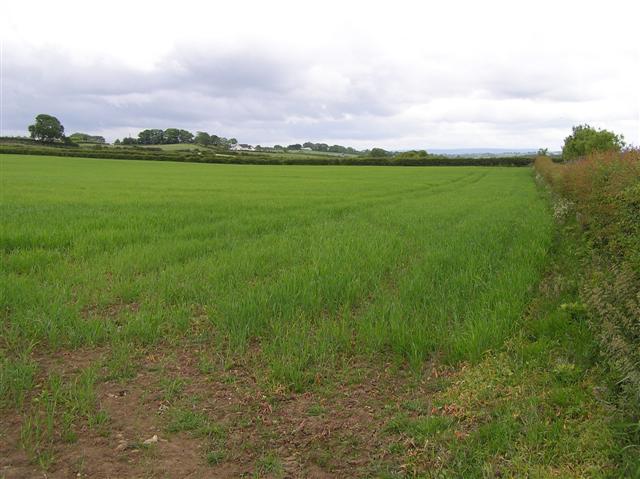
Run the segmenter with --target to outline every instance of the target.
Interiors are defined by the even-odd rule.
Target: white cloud
[[[62,1],[54,3],[37,0],[33,2],[6,1],[0,21],[3,48],[2,71],[2,133],[24,132],[34,115],[44,111],[60,117],[69,132],[78,130],[115,137],[147,127],[201,129],[259,144],[312,140],[366,147],[377,145],[390,148],[487,147],[558,147],[572,125],[585,122],[624,133],[629,141],[640,145],[640,57],[636,23],[640,9],[633,1],[615,1],[605,5],[594,1],[482,2],[462,1],[440,2],[287,2],[123,2]]]

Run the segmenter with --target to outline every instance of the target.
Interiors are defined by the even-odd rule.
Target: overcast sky
[[[377,146],[393,149],[488,147],[518,148],[559,147],[573,124],[586,123],[623,133],[628,141],[640,145],[640,43],[638,39],[638,1],[414,1],[245,1],[221,2],[99,1],[3,1],[0,19],[2,46],[2,135],[23,134],[38,112],[58,116],[69,134],[76,131],[105,135],[109,141],[148,128],[174,127],[206,131],[253,144],[271,145],[312,140],[363,148]]]

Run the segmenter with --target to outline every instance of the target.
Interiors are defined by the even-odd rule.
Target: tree
[[[347,151],[346,147],[339,145],[332,145],[327,148],[327,151],[337,153],[346,153]]]
[[[380,158],[386,157],[388,155],[387,151],[381,148],[372,148],[369,154],[371,157]]]
[[[302,149],[302,145],[298,144],[290,144],[292,145],[288,145],[286,149],[289,150],[300,150]]]
[[[565,138],[564,144],[562,152],[564,160],[572,160],[586,155],[593,152],[610,151],[618,151],[625,146],[624,137],[603,129],[597,130],[586,124],[584,125],[574,126],[572,134]]]
[[[538,156],[548,156],[548,148],[540,148],[537,153]]]
[[[133,145],[138,144],[138,140],[134,139],[136,138],[129,137],[125,137],[124,139],[123,137],[122,144],[125,145]]]
[[[162,144],[164,141],[164,134],[163,130],[159,129],[145,129],[138,134],[138,139],[137,143],[144,145],[149,145]]]
[[[223,137],[217,137],[217,141],[216,141],[215,145],[221,148],[228,149],[229,149],[231,144],[229,140],[227,138]]]
[[[180,130],[176,128],[169,128],[163,131],[163,142],[167,144],[175,144],[180,143]]]
[[[196,134],[195,139],[195,143],[201,145],[206,146],[210,144],[211,144],[211,137],[208,133],[200,131],[199,130]]]
[[[193,143],[194,139],[194,135],[190,132],[186,130],[182,129],[179,130],[178,138],[180,143]]]
[[[120,145],[121,142],[120,139],[116,139],[114,142],[114,145]]]
[[[40,114],[36,116],[34,124],[29,126],[28,128],[31,138],[45,142],[52,142],[55,140],[62,140],[64,137],[64,127],[57,118],[46,114]]]

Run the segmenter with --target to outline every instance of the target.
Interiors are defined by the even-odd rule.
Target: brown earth
[[[54,460],[45,472],[20,446],[20,435],[23,413],[14,411],[0,412],[3,431],[0,435],[0,476],[7,479],[40,477],[53,478],[81,477],[104,478],[136,477],[145,478],[196,477],[219,478],[242,477],[272,477],[315,478],[372,476],[383,471],[403,471],[388,448],[397,438],[385,431],[386,424],[408,402],[416,402],[431,410],[430,397],[449,372],[429,364],[424,374],[416,375],[403,368],[385,364],[373,366],[363,362],[347,366],[333,378],[322,380],[308,392],[297,394],[257,379],[264,376],[256,364],[240,363],[205,371],[198,365],[203,351],[182,347],[168,348],[142,357],[136,377],[126,380],[104,380],[96,385],[98,408],[107,412],[110,419],[105,428],[90,428],[86,423],[77,427],[77,441],[69,444],[57,439],[53,446]],[[211,440],[189,432],[168,432],[167,427],[175,410],[193,411],[225,430],[224,437],[216,447],[223,453],[208,464],[207,456]],[[54,357],[38,357],[42,379],[52,372],[71,377],[84,367],[101,363],[108,353],[104,350],[63,352]],[[142,443],[155,435],[159,438],[149,446]]]

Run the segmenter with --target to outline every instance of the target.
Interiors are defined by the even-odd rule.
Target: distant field
[[[209,150],[209,149],[200,145],[193,143],[184,143],[180,144],[168,144],[146,145],[136,145],[137,148],[145,148],[160,149],[166,151],[174,151],[197,150]],[[86,142],[76,142],[80,148],[93,148],[96,146],[100,146],[103,148],[117,148],[124,147],[127,145],[122,145],[102,144]]]
[[[159,148],[163,150],[169,151],[190,150],[208,150],[207,148],[197,144],[191,143],[184,143],[180,144],[171,144],[149,145],[139,145],[139,147],[146,148]]]
[[[522,316],[531,303],[548,256],[553,228],[545,197],[535,185],[530,168],[443,167],[431,168],[225,165],[0,154],[2,269],[0,273],[0,424],[0,469],[11,477],[78,477],[181,477],[189,470],[201,477],[318,477],[324,471],[339,477],[400,477],[421,474],[435,466],[453,477],[484,477],[507,454],[516,478],[534,466],[567,471],[599,459],[576,460],[575,450],[606,450],[609,435],[594,443],[591,432],[603,429],[597,419],[567,427],[566,416],[558,416],[547,396],[550,386],[564,388],[554,377],[559,356],[551,349],[557,335],[580,351],[575,338]],[[537,403],[522,398],[522,384],[534,385]],[[530,451],[549,447],[551,460]],[[605,414],[589,403],[589,414]],[[533,343],[515,347],[514,339]]]

